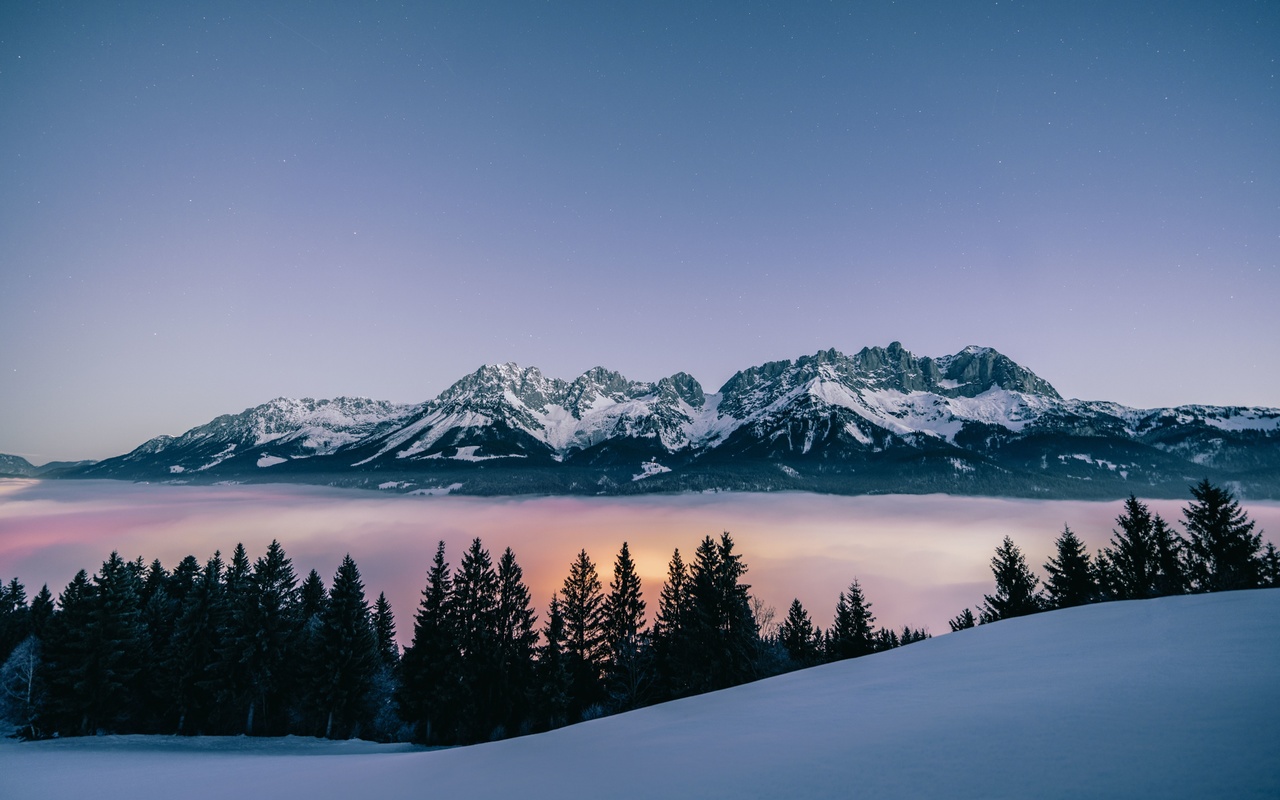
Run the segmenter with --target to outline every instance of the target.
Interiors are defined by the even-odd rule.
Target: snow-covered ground
[[[851,797],[1044,798],[1061,797],[1280,798],[1280,590],[1258,590],[1099,605],[997,623],[870,656],[533,736],[467,748],[426,752],[357,742],[329,743],[310,740],[182,740],[166,737],[118,737],[0,745],[0,798],[218,798],[305,797],[309,800],[364,798],[847,798]]]

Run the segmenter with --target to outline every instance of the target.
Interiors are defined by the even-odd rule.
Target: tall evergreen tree
[[[828,657],[833,660],[847,659],[867,655],[878,649],[874,626],[875,618],[871,611],[871,604],[866,598],[856,578],[851,584],[847,593],[843,592],[839,594],[834,621],[828,632],[826,645]]]
[[[393,667],[398,663],[400,654],[395,638],[396,630],[392,610],[384,592],[380,592],[374,606],[372,619],[379,658],[383,665],[389,668]]]
[[[603,678],[607,655],[603,622],[603,600],[602,587],[595,567],[585,550],[581,550],[570,566],[570,571],[563,584],[561,606],[565,627],[565,659],[571,682],[570,716],[576,718],[589,708],[604,701]]]
[[[45,703],[39,718],[39,727],[48,734],[81,735],[92,732],[89,710],[91,688],[88,671],[91,644],[87,635],[94,611],[94,585],[82,568],[58,597],[58,608],[48,624],[43,651],[46,666],[45,689]]]
[[[548,607],[547,622],[543,632],[543,643],[537,652],[537,667],[539,691],[539,713],[541,726],[548,728],[560,727],[568,722],[571,702],[572,683],[565,651],[566,632],[565,621],[558,596],[554,593]]]
[[[451,607],[454,620],[459,663],[458,683],[459,701],[463,710],[458,719],[459,731],[463,741],[478,741],[490,737],[500,712],[498,694],[498,677],[500,657],[497,640],[498,582],[489,553],[477,537],[461,559],[453,584]]]
[[[281,734],[287,732],[287,709],[291,693],[291,659],[301,624],[299,591],[292,563],[277,540],[272,540],[264,555],[255,562],[243,599],[241,620],[248,635],[241,642],[240,657],[247,682],[248,704],[245,733]]]
[[[1191,488],[1194,500],[1183,510],[1184,524],[1187,531],[1191,578],[1199,591],[1220,591],[1258,587],[1261,581],[1262,561],[1259,555],[1262,548],[1261,534],[1252,533],[1255,525],[1228,490],[1215,486],[1206,479]]]
[[[641,703],[647,690],[647,669],[644,650],[645,603],[642,597],[640,580],[630,553],[628,543],[624,542],[616,559],[609,594],[605,597],[602,609],[606,651],[608,656],[605,682],[613,707],[620,710],[634,708]]]
[[[1261,586],[1274,587],[1280,586],[1280,553],[1272,542],[1268,542],[1262,555]],[[34,612],[35,605],[33,601],[32,607]]]
[[[1155,567],[1151,592],[1155,596],[1165,596],[1185,594],[1189,589],[1189,580],[1186,567],[1186,542],[1165,521],[1159,514],[1153,515],[1150,539]]]
[[[523,580],[523,572],[516,560],[513,551],[508,547],[503,552],[497,568],[498,588],[496,622],[496,636],[499,657],[498,692],[499,723],[509,735],[519,733],[528,728],[537,693],[534,667],[537,642],[536,617],[532,607],[531,595]]]
[[[348,738],[359,733],[361,726],[369,717],[368,697],[378,665],[378,658],[370,611],[357,565],[347,553],[334,577],[321,632],[321,644],[324,664],[320,696],[327,710],[325,738]]]
[[[685,696],[692,691],[689,675],[695,654],[693,645],[694,611],[690,573],[677,547],[669,563],[667,579],[660,593],[658,610],[655,619],[652,633],[655,662],[656,691],[660,697],[673,698]]]
[[[400,726],[395,698],[398,681],[400,652],[395,639],[394,615],[384,593],[380,592],[373,608],[372,621],[378,662],[370,695],[373,712],[373,735],[381,741],[390,740],[396,735]]]
[[[222,591],[218,596],[219,606],[214,612],[217,621],[219,650],[216,662],[210,666],[208,683],[217,696],[215,728],[221,732],[246,733],[252,718],[256,694],[251,673],[252,651],[254,647],[253,610],[256,600],[252,585],[252,566],[242,542],[236,544],[224,575]]]
[[[796,666],[805,667],[814,665],[821,660],[822,650],[822,634],[813,624],[807,612],[798,599],[794,599],[780,630],[780,640],[790,659]]]
[[[1048,605],[1052,608],[1064,608],[1095,602],[1098,598],[1098,584],[1093,565],[1085,546],[1068,526],[1064,526],[1063,532],[1055,542],[1056,555],[1043,565],[1049,577],[1045,585],[1045,592]]]
[[[1006,536],[990,562],[996,584],[995,595],[984,595],[984,605],[981,611],[981,623],[987,623],[1034,613],[1042,610],[1041,602],[1036,590],[1039,580],[1031,573],[1019,548]]]
[[[6,585],[0,582],[0,664],[3,664],[13,649],[29,635],[30,630],[25,588],[15,576]]]
[[[175,715],[174,730],[180,734],[213,732],[211,728],[215,709],[218,684],[216,665],[220,649],[225,609],[223,580],[225,571],[220,552],[215,552],[206,563],[200,575],[184,599],[174,630],[165,664],[166,686]]]
[[[1140,599],[1154,596],[1157,565],[1157,558],[1153,544],[1153,519],[1147,506],[1139,501],[1133,494],[1124,502],[1124,510],[1116,520],[1118,530],[1114,530],[1110,546],[1102,551],[1099,558],[1099,564],[1106,593],[1114,599]]]
[[[401,686],[397,700],[402,717],[415,728],[417,740],[427,744],[436,744],[452,741],[452,713],[456,697],[457,649],[455,629],[449,603],[452,592],[452,582],[449,565],[445,560],[445,543],[440,540],[415,618],[413,640],[401,659]]]
[[[45,627],[55,612],[55,605],[46,583],[33,599],[29,607],[29,618],[31,634],[43,639]]]
[[[695,690],[703,691],[713,690],[741,683],[754,677],[756,660],[759,653],[759,634],[751,607],[750,586],[740,581],[748,569],[739,555],[733,552],[733,540],[726,531],[718,543],[707,535],[697,549],[691,576],[691,594],[694,614],[693,643],[704,654],[691,676]]]
[[[137,572],[114,551],[94,578],[93,611],[88,629],[89,659],[86,675],[89,715],[92,729],[120,730],[128,724],[130,714],[137,706],[137,686],[135,680],[140,668],[143,643],[143,629],[137,591],[141,582]]]

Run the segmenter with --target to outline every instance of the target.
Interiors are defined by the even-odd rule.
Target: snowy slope
[[[520,739],[446,751],[412,752],[357,743],[324,744],[302,739],[217,741],[135,737],[0,744],[0,796],[43,798],[174,798],[236,797],[377,798],[851,798],[1078,798],[1275,798],[1280,788],[1280,590],[1259,590],[1097,605],[998,623],[866,657]]]

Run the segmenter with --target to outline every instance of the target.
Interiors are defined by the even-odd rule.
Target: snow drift
[[[1277,797],[1280,785],[1280,591],[1269,589],[1102,604],[1000,622],[882,653],[533,736],[453,750],[425,751],[355,742],[124,737],[0,744],[0,796],[45,798],[304,797],[315,800],[375,797],[845,798],[850,797]]]

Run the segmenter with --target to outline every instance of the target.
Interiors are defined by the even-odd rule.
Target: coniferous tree
[[[82,568],[59,596],[57,611],[49,622],[43,655],[47,666],[45,681],[45,703],[40,715],[39,728],[51,734],[56,733],[64,736],[90,734],[88,666],[90,644],[86,635],[93,613],[95,587]]]
[[[533,610],[529,591],[523,580],[523,571],[515,559],[513,551],[508,547],[500,558],[497,571],[498,586],[496,623],[496,636],[499,656],[498,691],[499,724],[510,734],[524,732],[530,722],[531,711],[536,695],[534,672],[535,651],[537,646],[536,615]]]
[[[694,611],[690,573],[676,548],[669,563],[667,579],[660,593],[658,610],[653,627],[653,640],[656,678],[659,696],[670,698],[683,697],[691,691],[689,677],[692,660],[695,656],[692,639]]]
[[[962,630],[975,627],[977,623],[973,613],[969,608],[965,608],[961,613],[949,621],[949,626],[952,632],[956,632]]]
[[[179,606],[169,594],[170,577],[157,558],[153,561],[143,581],[144,591],[140,598],[143,635],[143,645],[140,652],[139,693],[139,730],[150,733],[169,733],[172,729],[169,725],[172,708],[172,693],[166,664],[177,619]]]
[[[416,739],[428,745],[451,741],[452,715],[456,697],[457,649],[453,618],[449,607],[452,585],[449,564],[444,560],[445,544],[440,540],[415,618],[413,640],[401,659],[401,685],[397,700],[402,717],[415,728]]]
[[[740,582],[747,569],[740,556],[733,552],[733,540],[726,531],[718,543],[707,535],[697,549],[691,575],[690,588],[693,609],[692,644],[701,657],[691,672],[691,681],[695,691],[707,691],[739,684],[754,677],[757,657],[759,653],[759,633],[752,611],[748,585]]]
[[[26,600],[25,587],[15,576],[7,585],[0,582],[0,664],[4,663],[11,651],[29,635],[29,611]]]
[[[219,656],[209,670],[209,684],[216,694],[214,727],[221,732],[248,733],[255,707],[255,694],[251,669],[255,633],[252,622],[253,608],[256,603],[252,585],[252,565],[242,543],[237,543],[224,575],[222,591],[218,597],[220,605],[215,611],[218,627]]]
[[[1275,587],[1280,586],[1280,553],[1272,542],[1268,542],[1262,555],[1261,585],[1268,587]],[[34,601],[32,606],[33,612],[35,606]]]
[[[798,599],[793,599],[786,618],[781,626],[779,638],[790,659],[796,666],[805,667],[815,665],[821,660],[823,643],[822,634],[811,621],[807,611],[803,607]]]
[[[586,711],[604,700],[603,678],[607,655],[603,622],[603,600],[602,587],[595,567],[585,550],[581,550],[570,566],[570,572],[563,583],[560,609],[564,619],[565,632],[564,653],[571,686],[569,711],[571,718],[579,718]]]
[[[290,662],[301,623],[299,590],[292,564],[278,541],[272,540],[264,556],[255,561],[243,599],[241,620],[248,637],[241,642],[240,656],[247,681],[248,705],[245,733],[281,734],[287,732],[287,718],[285,714],[289,700],[293,666]]]
[[[562,726],[568,722],[571,703],[572,681],[565,651],[566,632],[565,621],[558,596],[554,594],[549,604],[547,622],[543,632],[543,644],[538,650],[537,670],[538,674],[540,721],[544,727],[551,728]]]
[[[43,638],[45,628],[55,612],[55,605],[46,583],[33,599],[29,607],[29,627],[33,635]]]
[[[500,712],[498,696],[498,675],[500,658],[497,639],[498,581],[488,552],[477,537],[460,561],[450,601],[455,627],[459,669],[458,680],[459,702],[463,711],[457,720],[459,733],[463,741],[470,742],[490,738]]]
[[[837,660],[860,657],[871,653],[887,644],[887,640],[878,640],[873,626],[875,618],[871,611],[871,604],[866,598],[856,578],[851,584],[847,593],[843,592],[839,594],[834,621],[828,632],[826,643],[828,659]]]
[[[1045,584],[1045,593],[1049,608],[1066,608],[1094,602],[1098,599],[1098,584],[1093,565],[1085,546],[1068,526],[1064,526],[1063,532],[1055,542],[1056,555],[1043,565],[1049,577]]]
[[[1019,548],[1006,536],[990,562],[996,584],[996,594],[984,596],[984,605],[981,611],[981,623],[987,623],[1034,613],[1042,610],[1041,602],[1036,590],[1038,579],[1031,573]]]
[[[138,572],[114,551],[94,578],[95,588],[87,635],[87,662],[85,676],[90,729],[120,730],[129,722],[129,714],[137,707],[137,687],[135,680],[141,665],[140,656],[143,644],[143,631],[137,590],[140,583]]]
[[[320,576],[315,569],[311,569],[299,590],[299,629],[293,645],[293,679],[295,683],[294,704],[291,725],[292,729],[311,735],[319,735],[324,729],[327,722],[327,712],[322,711],[321,688],[323,684],[323,647],[322,636],[324,613],[328,603],[328,593]]]
[[[316,570],[312,568],[303,583],[299,591],[300,614],[304,619],[316,615],[322,614],[327,602],[327,591],[320,576]]]
[[[1164,596],[1185,594],[1189,589],[1189,582],[1186,565],[1186,543],[1163,519],[1158,513],[1152,517],[1151,542],[1155,568],[1152,587],[1153,596]]]
[[[1241,508],[1231,492],[1213,485],[1206,479],[1191,488],[1193,500],[1183,511],[1185,527],[1187,531],[1191,578],[1198,591],[1219,591],[1250,588],[1260,585],[1262,562],[1259,556],[1262,546],[1261,534],[1253,534],[1255,524]]]
[[[359,733],[361,724],[369,716],[368,697],[378,665],[378,657],[370,613],[358,567],[347,553],[335,575],[324,616],[321,632],[321,646],[323,661],[320,697],[327,710],[325,738],[348,738]]]
[[[218,682],[216,670],[225,613],[224,590],[224,565],[219,551],[214,552],[184,599],[165,662],[166,684],[176,717],[174,730],[180,734],[210,732],[215,711]]]
[[[1154,596],[1156,560],[1152,539],[1153,519],[1147,506],[1139,501],[1133,494],[1124,502],[1124,511],[1116,520],[1119,530],[1113,530],[1111,545],[1103,550],[1099,557],[1099,563],[1106,593],[1114,599],[1140,599]]]
[[[395,638],[395,623],[391,607],[384,594],[380,592],[373,609],[372,619],[378,663],[371,691],[372,721],[374,734],[379,740],[386,741],[395,737],[400,727],[395,699],[400,654]]]
[[[644,662],[644,614],[646,605],[641,595],[641,583],[629,551],[628,543],[624,542],[616,559],[609,593],[605,598],[602,609],[606,651],[608,659],[606,670],[606,685],[613,707],[618,710],[634,708],[640,704],[647,689],[647,666]]]
[[[393,668],[399,661],[399,649],[395,639],[395,626],[393,613],[384,593],[380,592],[374,606],[372,619],[379,658],[384,667]]]

